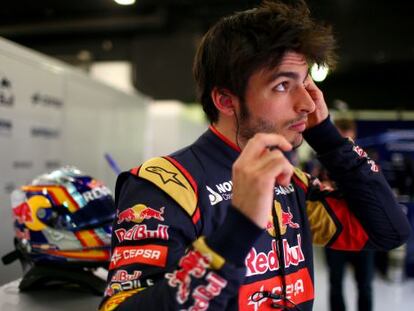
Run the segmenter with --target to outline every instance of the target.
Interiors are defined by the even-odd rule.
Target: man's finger
[[[242,153],[247,157],[255,157],[261,155],[267,148],[269,151],[269,146],[273,148],[273,150],[277,148],[283,151],[290,151],[292,148],[292,146],[283,136],[275,134],[259,133],[261,134],[256,134],[253,138],[249,140],[244,149]]]

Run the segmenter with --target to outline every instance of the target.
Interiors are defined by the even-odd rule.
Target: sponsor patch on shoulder
[[[124,222],[129,222],[140,223],[146,220],[151,219],[155,219],[161,221],[165,221],[163,216],[165,207],[161,207],[159,210],[149,207],[144,204],[137,204],[133,206],[122,211],[117,214],[117,223],[120,224]]]

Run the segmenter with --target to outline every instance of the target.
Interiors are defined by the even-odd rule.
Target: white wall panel
[[[103,181],[113,190],[115,184],[116,175],[105,160],[104,154],[109,153],[124,171],[139,164],[143,159],[147,99],[139,94],[127,94],[103,84],[64,64],[0,38],[0,257],[13,249],[13,223],[9,195],[14,188],[31,181],[34,177],[62,165],[75,165],[88,174]],[[21,276],[20,264],[16,262],[6,267],[0,263],[0,284],[4,283]]]
[[[145,157],[148,158],[156,156],[160,156],[167,155],[194,142],[208,127],[207,121],[204,120],[201,106],[190,106],[178,101],[156,101],[150,104],[148,112],[149,126],[147,136],[149,143],[145,151]]]

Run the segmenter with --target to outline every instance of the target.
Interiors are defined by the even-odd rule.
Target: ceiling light
[[[311,75],[313,80],[317,82],[319,82],[323,81],[327,77],[329,70],[328,66],[320,65],[319,65],[315,63],[312,67],[311,70]]]
[[[122,5],[131,5],[135,3],[135,0],[114,0],[117,4]]]

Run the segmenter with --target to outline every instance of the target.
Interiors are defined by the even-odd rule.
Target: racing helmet
[[[59,279],[86,285],[99,295],[104,285],[91,275],[91,271],[99,267],[107,268],[110,257],[110,240],[112,228],[112,222],[115,216],[114,202],[110,191],[102,182],[84,174],[75,167],[64,167],[38,177],[29,184],[13,191],[11,195],[12,214],[14,219],[15,241],[15,251],[3,257],[3,262],[7,264],[19,258],[22,264],[24,275],[19,287],[22,290],[30,289],[33,285]]]

